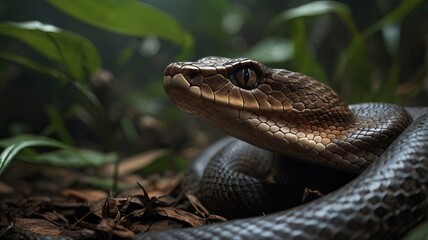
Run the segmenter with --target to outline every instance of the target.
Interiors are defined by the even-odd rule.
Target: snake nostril
[[[184,77],[191,85],[195,85],[199,86],[202,82],[203,80],[203,76],[202,76],[199,68],[192,66],[181,67],[181,73]]]
[[[190,78],[188,79],[193,79],[197,77],[199,75],[195,72],[193,71],[189,73],[186,77]]]
[[[184,66],[181,68],[181,72],[184,77],[189,81],[190,81],[195,78],[199,76],[197,75],[200,75],[200,69],[196,67],[192,66]]]

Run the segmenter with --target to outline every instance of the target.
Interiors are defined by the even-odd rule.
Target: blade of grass
[[[261,41],[254,46],[248,51],[243,55],[250,58],[255,59],[266,64],[269,63],[283,62],[292,59],[293,45],[290,41],[286,39],[272,38],[268,38]]]
[[[5,148],[0,155],[0,175],[2,174],[8,165],[16,156],[22,150],[29,147],[51,147],[67,149],[73,150],[71,147],[58,141],[44,137],[39,137],[23,136],[20,138],[18,138],[11,142],[16,142]]]
[[[267,29],[267,33],[270,33],[279,28],[281,24],[298,18],[305,17],[311,17],[324,15],[329,14],[336,14],[347,27],[353,36],[359,33],[353,20],[350,8],[345,4],[339,2],[333,1],[314,1],[306,4],[301,5],[295,8],[289,9],[276,16],[268,25]]]
[[[33,163],[42,164],[48,164],[57,166],[68,167],[98,166],[110,162],[116,161],[118,158],[116,153],[102,153],[95,151],[75,148],[56,140],[44,136],[28,135],[21,135],[6,139],[0,139],[0,146],[5,148],[0,155],[0,175],[4,172],[10,162],[19,155],[20,159]],[[32,149],[38,147],[42,147],[57,148],[58,150],[49,152],[39,153]]]

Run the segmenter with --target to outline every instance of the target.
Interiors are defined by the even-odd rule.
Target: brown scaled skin
[[[164,83],[165,89],[170,98],[183,110],[209,122],[235,137],[259,147],[301,160],[352,172],[359,173],[379,157],[389,145],[410,123],[411,119],[403,108],[389,104],[370,104],[370,113],[366,113],[367,105],[350,107],[329,87],[305,75],[281,69],[272,69],[250,59],[232,59],[217,57],[207,57],[195,62],[184,62],[170,64],[165,71]]]

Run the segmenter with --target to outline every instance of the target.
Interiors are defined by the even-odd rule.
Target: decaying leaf
[[[118,237],[125,238],[132,238],[135,234],[130,230],[122,225],[121,222],[110,218],[104,218],[96,227],[96,229],[103,232],[112,234]]]
[[[162,216],[171,218],[188,223],[189,224],[194,227],[199,226],[205,225],[205,221],[203,218],[199,217],[196,215],[182,210],[170,207],[158,207],[154,209],[155,210],[153,211]]]
[[[304,191],[302,198],[302,203],[306,203],[316,199],[325,196],[319,190],[315,190],[307,188],[305,188]]]
[[[90,202],[102,199],[104,199],[107,197],[107,193],[104,191],[92,189],[64,189],[62,192],[63,195],[67,197],[67,196],[77,198],[75,199],[81,200],[86,202]]]
[[[14,227],[19,229],[19,232],[25,232],[25,235],[30,236],[34,235],[47,236],[68,236],[76,239],[80,238],[87,237],[95,233],[86,229],[77,230],[73,231],[60,226],[54,224],[42,219],[20,218],[16,218],[15,225]]]

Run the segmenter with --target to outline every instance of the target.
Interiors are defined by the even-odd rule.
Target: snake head
[[[233,136],[257,146],[268,150],[275,151],[282,149],[282,154],[288,154],[294,156],[305,150],[312,149],[316,151],[325,149],[327,144],[344,133],[344,126],[350,126],[355,117],[348,107],[334,91],[327,86],[309,77],[302,74],[280,69],[271,69],[256,61],[244,58],[232,59],[220,57],[207,57],[194,62],[183,62],[173,63],[166,67],[164,78],[164,86],[167,94],[181,109],[213,124]],[[333,130],[336,135],[323,135],[322,139],[316,142],[310,139],[316,133],[324,132],[327,128]]]
[[[340,118],[350,117],[341,115],[345,113],[351,114],[347,106],[335,92],[327,86],[309,77],[302,74],[280,69],[271,69],[256,61],[244,58],[232,59],[220,57],[207,57],[194,62],[180,62],[171,64],[165,69],[164,84],[165,90],[169,96],[181,109],[208,120],[205,113],[208,107],[215,107],[223,111],[232,113],[236,118],[239,113],[249,113],[275,115],[273,114],[287,115],[295,117],[301,115],[309,116],[315,114],[319,116],[336,114]]]

